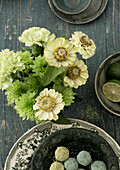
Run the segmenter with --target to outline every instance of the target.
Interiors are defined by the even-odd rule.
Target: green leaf
[[[53,66],[49,66],[48,64],[45,74],[44,72],[44,77],[42,78],[41,83],[43,86],[46,86],[52,82],[50,81],[53,81],[55,77],[57,77],[60,73],[61,75],[62,69],[62,67],[58,68]]]
[[[63,72],[63,73],[57,76],[53,81],[55,84],[59,84],[63,82],[64,77],[66,73],[67,72]]]
[[[63,72],[63,73],[59,75],[59,78],[63,80],[66,74],[66,71]]]
[[[60,36],[66,39],[67,41],[68,39],[67,34],[63,34],[65,35]]]
[[[22,52],[29,51],[31,53],[32,53],[32,49],[31,49],[27,47],[20,47],[20,49]]]
[[[71,124],[70,121],[71,120],[68,120],[66,116],[61,112],[59,114],[59,119],[56,121],[52,121],[53,123],[60,124]]]
[[[37,55],[38,55],[42,54],[43,50],[43,47],[39,46],[35,44],[32,46],[32,54],[36,56]]]
[[[66,87],[61,83],[57,84],[54,84],[53,87],[54,90],[60,92],[58,93],[62,93],[65,89]]]

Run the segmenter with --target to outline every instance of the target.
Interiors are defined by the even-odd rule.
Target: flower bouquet
[[[57,123],[69,123],[69,121],[64,115],[62,111],[65,107],[70,105],[75,102],[76,98],[76,93],[73,92],[73,88],[77,88],[80,86],[85,84],[88,78],[88,71],[86,66],[83,60],[78,60],[76,53],[80,53],[81,57],[84,59],[90,58],[94,55],[96,47],[93,41],[85,34],[81,32],[74,32],[68,41],[67,34],[57,38],[56,39],[54,34],[51,34],[46,28],[33,27],[25,30],[19,38],[19,41],[26,44],[24,45],[28,47],[21,47],[21,50],[16,52],[11,51],[8,49],[2,50],[0,53],[0,87],[2,90],[6,90],[5,94],[7,95],[8,104],[13,105],[20,117],[27,120],[36,121],[36,123],[44,122],[48,120],[53,121]]]

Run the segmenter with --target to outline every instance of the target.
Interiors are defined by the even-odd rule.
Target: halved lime
[[[116,79],[120,80],[120,61],[116,61],[118,62],[115,62],[109,65],[106,72],[108,80],[109,79]]]
[[[102,90],[104,94],[110,101],[115,102],[120,102],[120,85],[116,83],[112,82],[108,82],[104,84],[102,88]]]

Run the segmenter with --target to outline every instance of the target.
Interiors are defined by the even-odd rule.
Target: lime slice
[[[120,61],[116,61],[118,62],[115,62],[109,65],[106,72],[108,80],[109,79],[116,79],[120,80]]]
[[[104,94],[110,101],[115,102],[120,102],[120,85],[116,83],[110,82],[108,82],[104,84],[102,88]]]

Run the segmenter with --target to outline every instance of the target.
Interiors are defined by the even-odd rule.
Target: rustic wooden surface
[[[86,85],[81,87],[77,90],[78,94],[83,98],[82,102],[78,104],[74,104],[70,107],[69,111],[65,111],[66,116],[72,118],[78,118],[92,123],[102,128],[117,141],[118,144],[120,144],[120,117],[115,116],[110,113],[102,107],[97,98],[95,93],[94,86],[94,82],[95,74],[99,66],[105,58],[114,53],[120,51],[120,0],[109,0],[107,7],[104,13],[98,18],[92,22],[84,25],[75,25],[69,24],[61,20],[56,16],[53,13],[49,7],[47,0],[0,0],[0,50],[7,48],[14,51],[19,50],[20,44],[18,41],[18,36],[27,28],[35,26],[44,27],[48,29],[53,33],[59,36],[66,33],[70,38],[70,34],[77,30],[84,32],[89,35],[89,37],[93,39],[97,47],[96,53],[94,57],[87,60],[87,63],[90,77]],[[21,135],[29,129],[35,125],[35,123],[26,120],[22,121],[11,106],[8,106],[6,97],[4,91],[0,91],[0,170],[2,170],[4,166],[5,160],[12,146]]]

